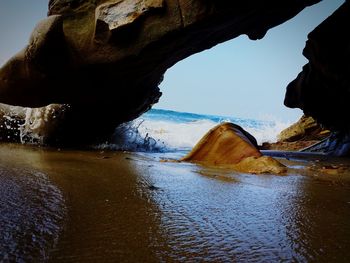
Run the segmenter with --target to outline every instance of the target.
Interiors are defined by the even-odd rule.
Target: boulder
[[[275,159],[269,156],[262,156],[260,157],[248,157],[244,159],[240,162],[236,164],[231,166],[232,168],[233,169],[240,172],[258,174],[264,173],[277,174],[282,174],[286,172],[287,172],[287,167],[282,164]]]
[[[196,145],[191,152],[181,159],[180,161],[197,163],[204,165],[227,168],[242,172],[253,173],[282,173],[286,171],[286,167],[271,157],[263,156],[257,147],[257,143],[254,137],[239,126],[232,123],[222,123],[210,130]]]
[[[324,128],[314,120],[311,116],[307,116],[303,115],[298,121],[289,127],[280,132],[278,136],[278,142],[293,142],[301,140],[304,141],[314,141],[321,140],[325,138],[330,135],[330,131]]]
[[[191,55],[243,34],[247,35],[252,39],[261,39],[269,29],[289,20],[307,6],[317,3],[320,0],[291,0],[281,1],[269,0],[265,1],[253,0],[246,1],[170,0],[50,0],[49,5],[49,17],[40,22],[34,30],[28,46],[16,55],[0,69],[0,102],[15,105],[30,107],[42,107],[51,104],[70,104],[70,114],[66,115],[69,120],[64,123],[69,131],[61,133],[71,137],[79,135],[67,141],[89,140],[111,133],[118,124],[134,119],[149,109],[162,96],[158,87],[166,70],[179,61]],[[96,121],[98,125],[91,125],[90,121]],[[70,133],[69,130],[81,132]]]
[[[279,142],[281,141],[271,143],[269,142],[265,142],[258,148],[261,150],[265,150],[284,151],[301,151],[305,149],[307,149],[314,145],[315,145],[321,141],[317,140],[309,140],[307,141],[303,141],[283,142]]]
[[[277,137],[278,137],[278,141],[273,143],[265,142],[260,146],[260,150],[271,150],[294,151],[298,151],[312,149],[311,147],[318,144],[326,138],[330,136],[331,132],[315,121],[312,117],[303,115],[298,121],[282,131],[280,133]]]
[[[239,126],[232,123],[227,123],[227,122],[218,125],[206,133],[203,137],[196,145],[191,152],[181,159],[181,161],[202,162],[207,164],[218,165],[235,164],[247,157],[253,156],[258,157],[263,156],[257,148],[257,143],[254,137]]]

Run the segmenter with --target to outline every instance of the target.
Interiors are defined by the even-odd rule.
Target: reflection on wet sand
[[[300,262],[349,262],[350,256],[350,221],[350,185],[339,183],[329,180],[315,180],[315,178],[304,178],[298,189],[298,192],[293,203],[287,203],[284,207],[283,217],[284,217],[288,235],[293,253],[293,260]]]
[[[120,262],[125,260],[135,262],[154,262],[156,257],[153,247],[162,246],[161,236],[158,229],[160,225],[156,206],[152,203],[146,192],[149,188],[140,181],[129,162],[125,160],[126,155],[118,154],[106,156],[97,152],[66,152],[26,148],[22,149],[18,146],[13,146],[6,149],[6,156],[17,155],[15,162],[23,169],[32,169],[33,172],[39,170],[48,175],[52,183],[58,186],[62,191],[66,200],[68,212],[65,229],[56,247],[51,253],[51,260],[59,262],[73,261],[78,262],[115,261]],[[10,162],[11,158],[4,160]]]
[[[0,262],[32,262],[48,259],[50,250],[55,246],[61,232],[66,212],[64,201],[61,191],[55,186],[51,184],[45,174],[37,171],[22,169],[19,170],[13,167],[4,166],[0,163],[0,227],[1,231],[0,238]]]
[[[55,249],[50,251],[50,262],[170,262],[174,261],[247,262],[279,262],[283,261],[312,262],[347,262],[350,257],[350,184],[348,179],[332,181],[332,177],[323,178],[305,175],[305,169],[292,169],[288,176],[260,175],[250,175],[206,168],[190,164],[168,163],[159,163],[156,154],[105,153],[82,151],[61,151],[10,145],[0,145],[0,169],[3,175],[11,165],[17,169],[11,171],[18,177],[26,177],[28,173],[22,171],[40,172],[48,178],[46,184],[53,186],[61,191],[64,201],[65,220],[59,221],[63,229]],[[311,161],[307,162],[284,160],[289,167],[302,167],[311,165]],[[43,194],[49,199],[53,192],[47,192]],[[0,184],[4,184],[4,177],[0,177]],[[342,176],[349,178],[348,172]],[[6,174],[7,179],[13,175]]]

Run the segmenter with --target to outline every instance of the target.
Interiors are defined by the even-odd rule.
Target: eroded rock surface
[[[244,159],[240,162],[236,164],[231,166],[234,170],[247,173],[260,174],[262,173],[281,174],[285,173],[287,171],[287,167],[282,164],[275,159],[269,156],[262,156],[260,157],[248,157]]]
[[[323,127],[315,121],[312,117],[303,115],[298,121],[287,128],[281,131],[278,137],[278,141],[272,143],[268,142],[264,142],[260,148],[262,150],[274,150],[293,151],[297,151],[307,149],[311,146],[316,144],[328,137],[329,137],[331,132]]]
[[[232,123],[222,123],[210,130],[196,145],[191,152],[179,161],[198,163],[204,165],[214,166],[232,169],[237,171],[251,173],[275,173],[279,174],[286,171],[286,167],[271,157],[263,156],[257,147],[257,143],[255,138],[239,126]]]
[[[298,121],[289,127],[279,133],[278,137],[278,141],[285,142],[291,142],[301,140],[307,141],[310,140],[321,140],[325,138],[330,135],[330,131],[326,129],[325,129],[312,118],[313,117],[303,115]]]
[[[295,80],[288,85],[285,100],[285,105],[289,107],[302,109],[304,113],[313,117],[320,123],[334,130],[350,131],[349,103],[350,99],[350,32],[344,26],[350,24],[350,2],[346,1],[341,7],[309,34],[303,54],[310,61],[303,67],[303,71],[299,74]]]
[[[181,161],[202,162],[208,164],[218,165],[229,164],[236,164],[245,158],[250,156],[259,157],[262,155],[257,148],[257,143],[255,138],[239,126],[232,123],[223,123],[218,125],[209,131],[203,137],[196,145],[188,155],[181,159]]]
[[[350,97],[350,35],[349,30],[345,29],[350,22],[350,2],[346,1],[342,6],[308,35],[308,39],[303,52],[304,56],[310,61],[304,67],[295,80],[288,85],[285,100],[285,105],[289,107],[302,109],[304,113],[313,117],[319,122],[334,132],[329,140],[324,144],[316,149],[334,155],[350,155],[350,145],[349,147],[350,129],[349,105]]]
[[[49,17],[39,23],[32,35],[29,45],[16,55],[0,69],[0,102],[15,105],[31,107],[41,107],[52,103],[71,104],[69,120],[64,123],[68,129],[81,131],[75,141],[90,138],[82,135],[88,133],[98,135],[111,133],[116,125],[136,118],[156,103],[161,95],[158,87],[166,70],[179,61],[191,55],[243,34],[247,34],[252,39],[262,38],[269,29],[291,18],[307,6],[319,2],[319,0],[260,1],[256,0],[245,1],[171,0],[51,0],[49,4]],[[97,122],[93,126],[88,120]],[[74,135],[66,132],[70,136]]]

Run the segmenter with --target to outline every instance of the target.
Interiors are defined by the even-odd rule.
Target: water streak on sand
[[[0,262],[38,262],[48,259],[50,249],[54,247],[62,230],[63,222],[66,212],[64,201],[61,191],[54,185],[52,184],[44,173],[37,171],[5,166],[0,163],[0,224],[1,228],[0,243]]]

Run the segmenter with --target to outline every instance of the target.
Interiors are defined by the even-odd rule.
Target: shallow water
[[[89,151],[61,151],[54,149],[43,149],[2,143],[0,147],[0,219],[2,234],[0,241],[0,260],[15,259],[27,262],[47,259],[51,262],[234,262],[350,262],[350,174],[348,168],[338,174],[321,173],[319,168],[330,166],[323,156],[310,157],[284,156],[283,162],[291,168],[287,176],[239,174],[225,170],[217,170],[189,164],[169,163],[159,163],[162,154],[141,154]],[[339,159],[330,162],[337,165],[349,165],[348,161]]]

